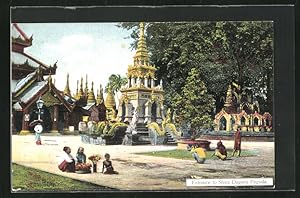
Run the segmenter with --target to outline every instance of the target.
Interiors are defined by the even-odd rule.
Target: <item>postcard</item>
[[[137,21],[133,22],[23,23],[11,22],[11,90],[12,102],[11,106],[12,164],[12,192],[48,192],[154,190],[250,189],[273,189],[275,184],[275,162],[273,110],[274,76],[274,21],[187,21],[157,22]]]

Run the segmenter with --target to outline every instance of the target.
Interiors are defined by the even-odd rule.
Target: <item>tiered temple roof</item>
[[[32,35],[29,39],[28,37],[21,29],[16,23],[13,23],[11,28],[12,40],[12,50],[11,54],[12,70],[12,79],[15,80],[19,80],[25,77],[29,74],[34,72],[36,69],[40,68],[43,75],[55,74],[57,66],[56,63],[53,66],[45,64],[33,57],[24,52],[24,48],[29,47],[32,45]]]
[[[140,33],[138,42],[138,46],[135,54],[133,58],[133,65],[129,65],[127,74],[128,78],[155,78],[155,73],[156,69],[155,66],[151,65],[150,65],[148,52],[146,44],[146,42],[144,34],[144,24],[142,21],[140,24]]]

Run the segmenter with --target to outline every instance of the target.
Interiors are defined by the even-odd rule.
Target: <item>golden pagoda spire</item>
[[[97,104],[102,104],[103,102],[103,89],[101,83],[100,86],[99,95],[97,91]]]
[[[102,104],[103,102],[103,89],[101,83],[100,86],[99,95],[97,92],[97,104]]]
[[[81,76],[81,80],[80,87],[79,91],[77,95],[77,99],[79,99],[84,95],[83,88],[83,79]]]
[[[96,101],[95,102],[95,97],[93,89],[93,83],[92,81],[92,85],[91,89],[88,94],[87,103],[95,103]]]
[[[228,88],[226,95],[225,103],[224,106],[227,107],[231,106],[232,104],[232,92],[231,85],[229,85]]]
[[[98,106],[99,102],[99,98],[100,94],[99,96],[99,90],[97,89],[96,93],[97,91],[96,103]]]
[[[227,113],[233,113],[237,111],[237,107],[234,105],[236,105],[236,101],[234,101],[234,97],[232,87],[233,86],[229,85],[228,88],[226,95],[225,104],[224,103],[224,108]]]
[[[140,24],[140,31],[138,43],[136,52],[133,58],[133,65],[129,65],[127,75],[128,78],[139,79],[147,78],[148,79],[155,79],[155,73],[156,69],[154,65],[150,65],[149,60],[149,56],[146,44],[146,41],[144,33],[145,29],[145,25],[143,21]]]
[[[149,64],[149,57],[146,44],[146,40],[144,34],[144,22],[141,22],[140,25],[140,33],[138,43],[136,54],[134,56],[134,64],[135,66],[140,65],[144,65],[148,66]]]
[[[75,96],[79,95],[78,94],[78,88],[79,80],[77,80],[76,92]]]
[[[112,109],[116,106],[116,102],[115,101],[113,91],[112,93],[111,89],[108,89],[108,92],[106,97],[105,104],[106,108],[108,108]]]
[[[67,75],[67,79],[66,86],[64,90],[64,94],[70,96],[71,96],[71,94],[69,86],[69,72]]]
[[[86,73],[86,83],[85,84],[84,95],[87,96],[89,92],[88,87],[88,76]]]

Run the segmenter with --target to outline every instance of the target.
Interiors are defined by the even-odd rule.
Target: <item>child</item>
[[[102,173],[107,174],[118,174],[118,172],[116,171],[114,171],[114,169],[112,165],[112,162],[110,160],[110,156],[107,152],[105,155],[105,161],[103,161],[103,164]],[[104,170],[104,169],[106,169],[105,173]]]
[[[84,153],[84,148],[83,147],[79,147],[76,155],[77,161],[77,163],[86,163],[86,155]]]

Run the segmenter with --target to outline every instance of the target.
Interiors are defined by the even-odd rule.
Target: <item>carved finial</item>
[[[144,22],[140,22],[139,27],[140,25],[140,38],[144,36]]]

